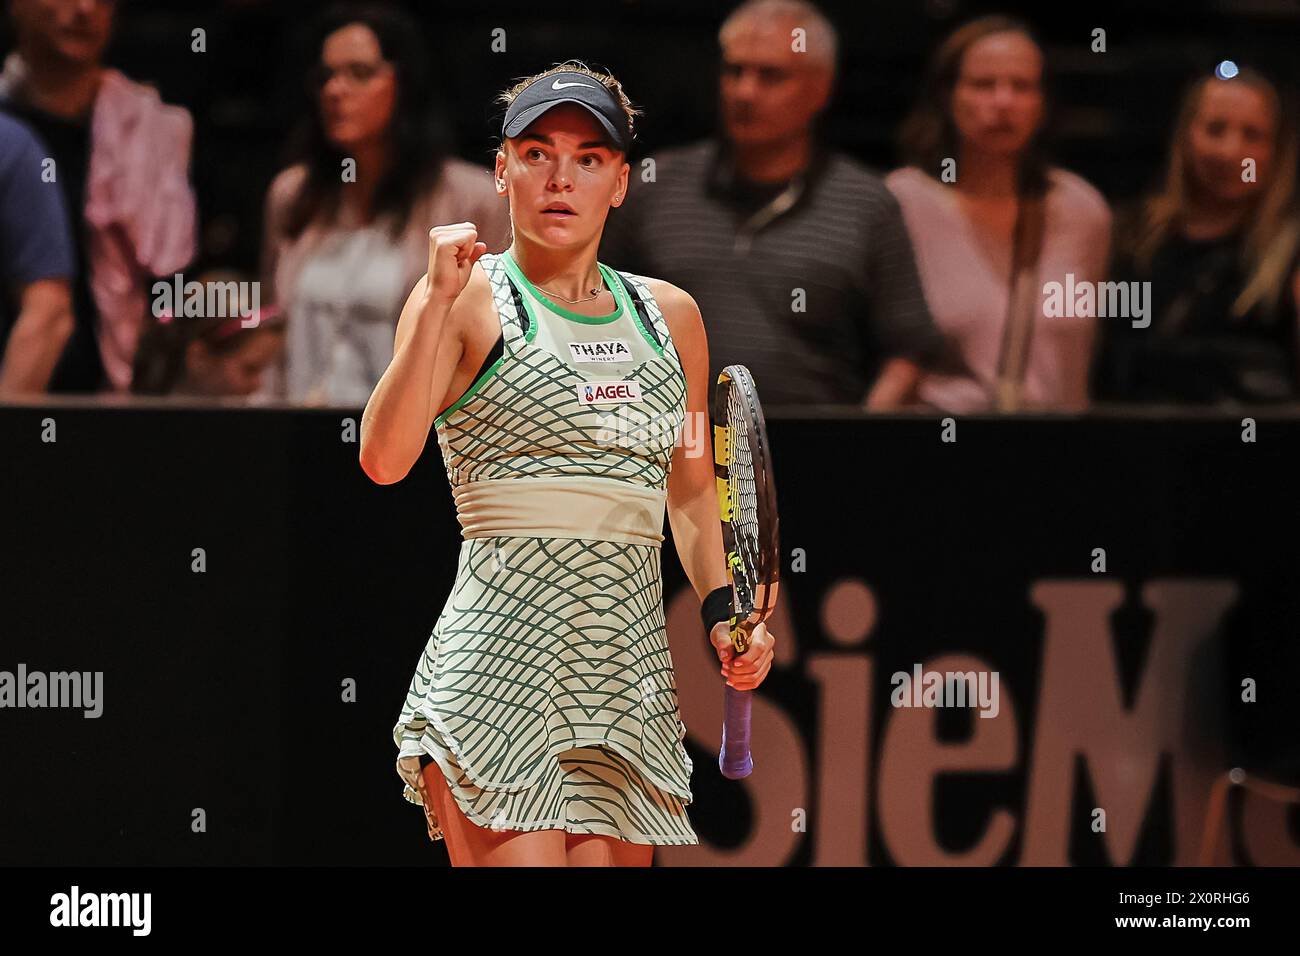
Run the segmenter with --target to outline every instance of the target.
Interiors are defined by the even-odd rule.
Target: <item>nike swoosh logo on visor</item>
[[[551,88],[557,91],[567,87],[582,86],[590,88],[596,88],[593,85],[581,82],[573,82],[563,83],[557,79],[554,80]]]

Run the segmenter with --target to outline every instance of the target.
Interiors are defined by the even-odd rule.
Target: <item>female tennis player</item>
[[[655,845],[699,844],[686,813],[692,764],[686,749],[664,619],[660,552],[665,507],[682,564],[702,603],[702,617],[728,683],[746,691],[760,685],[772,667],[773,637],[759,624],[747,653],[734,659],[727,629],[730,607],[711,450],[677,441],[687,414],[707,425],[708,352],[700,311],[690,295],[664,281],[617,272],[596,261],[605,218],[626,194],[635,111],[616,78],[571,60],[522,82],[499,97],[507,106],[495,168],[496,191],[508,200],[514,240],[503,254],[489,255],[472,222],[432,228],[428,272],[413,288],[398,321],[394,356],[362,415],[361,465],[381,485],[401,480],[419,457],[432,424],[444,459],[463,534],[456,580],[421,658],[393,733],[407,799],[424,807],[431,839],[445,838],[452,865],[650,865]]]

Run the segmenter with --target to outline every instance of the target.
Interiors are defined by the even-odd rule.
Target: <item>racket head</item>
[[[719,375],[715,388],[715,467],[729,580],[732,584],[736,620],[732,635],[740,654],[747,648],[749,631],[773,612],[779,587],[779,520],[770,448],[763,412],[752,375],[744,365],[727,365]]]

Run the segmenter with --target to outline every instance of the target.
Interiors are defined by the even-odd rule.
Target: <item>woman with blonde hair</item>
[[[1121,251],[1114,279],[1150,283],[1151,313],[1138,325],[1118,319],[1107,324],[1096,380],[1098,398],[1117,401],[1218,404],[1289,402],[1300,396],[1296,325],[1300,318],[1300,227],[1296,205],[1297,141],[1293,113],[1272,83],[1248,67],[1227,78],[1214,74],[1194,81],[1182,100],[1162,187],[1120,231]]]
[[[495,188],[508,201],[514,239],[505,253],[490,255],[471,221],[437,226],[430,231],[428,273],[414,287],[400,315],[393,358],[363,414],[360,457],[364,471],[381,485],[401,480],[419,457],[432,425],[437,434],[463,533],[456,581],[420,660],[393,732],[407,799],[424,807],[431,839],[445,838],[452,865],[650,865],[654,846],[699,843],[686,813],[691,770],[664,620],[660,552],[665,509],[681,563],[702,603],[702,619],[727,681],[741,690],[759,686],[771,667],[773,638],[760,624],[750,650],[733,661],[727,623],[730,612],[712,457],[674,442],[687,416],[706,416],[709,363],[703,322],[693,297],[665,281],[613,271],[596,259],[608,211],[626,196],[634,110],[616,78],[571,61],[524,80],[502,95],[506,109],[495,167]]]

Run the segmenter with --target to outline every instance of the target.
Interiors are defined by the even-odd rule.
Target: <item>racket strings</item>
[[[756,467],[762,465],[762,450],[758,447],[748,397],[739,383],[733,381],[728,393],[726,411],[731,440],[728,452],[728,478],[732,503],[732,522],[737,554],[741,562],[744,581],[736,580],[738,592],[743,588],[745,593],[738,595],[746,605],[753,606],[752,584],[761,579],[762,554],[760,549],[759,490],[757,486]]]

